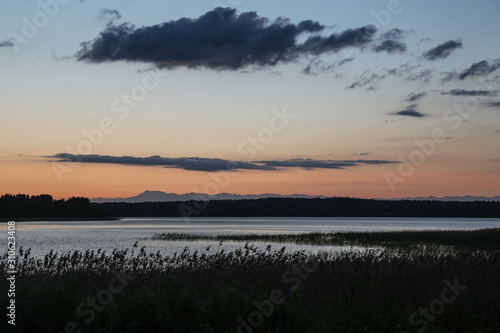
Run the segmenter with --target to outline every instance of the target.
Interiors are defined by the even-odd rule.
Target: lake
[[[39,256],[46,254],[52,249],[60,253],[75,250],[81,251],[102,249],[108,251],[116,248],[120,249],[131,248],[137,240],[139,248],[145,245],[147,253],[159,251],[164,254],[171,254],[182,251],[185,247],[207,253],[222,250],[231,251],[245,244],[238,242],[225,242],[221,245],[214,241],[166,241],[149,239],[156,233],[181,233],[214,235],[227,234],[270,234],[289,233],[351,231],[363,232],[378,231],[425,230],[468,230],[500,227],[500,219],[496,218],[264,218],[249,218],[226,217],[222,218],[191,218],[187,220],[180,218],[126,218],[115,221],[40,221],[16,223],[16,247],[32,248],[32,255]],[[289,250],[326,251],[337,251],[347,248],[336,246],[314,246],[256,242],[255,245],[264,247],[270,243],[275,250],[285,246]],[[6,222],[0,226],[7,239]]]

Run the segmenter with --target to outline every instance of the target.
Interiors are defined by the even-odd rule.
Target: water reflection
[[[151,237],[156,233],[181,233],[215,235],[228,234],[272,234],[314,232],[355,231],[442,230],[458,229],[462,230],[500,227],[500,219],[461,219],[451,218],[447,219],[429,218],[267,218],[201,218],[186,220],[179,218],[132,218],[116,221],[52,221],[20,222],[16,224],[17,247],[32,248],[32,254],[36,256],[44,255],[52,249],[60,253],[75,250],[81,251],[102,249],[108,251],[116,248],[120,249],[131,248],[137,240],[139,248],[145,246],[148,253],[160,251],[164,255],[182,252],[187,246],[190,250],[209,253],[221,250],[231,251],[244,245],[244,242],[224,242],[220,247],[217,241],[172,241],[152,240]],[[293,245],[291,244],[251,242],[257,246],[265,248],[270,243],[274,250],[286,246],[288,251],[298,250],[315,251],[337,251],[350,248],[334,246]]]

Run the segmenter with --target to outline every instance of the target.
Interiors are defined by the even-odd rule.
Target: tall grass
[[[493,229],[467,230],[450,230],[442,231],[430,230],[426,231],[372,232],[315,232],[296,234],[252,234],[218,235],[214,236],[210,235],[189,234],[177,233],[162,233],[156,234],[151,238],[156,239],[169,241],[186,240],[201,240],[230,241],[250,242],[255,241],[266,242],[287,243],[317,245],[348,245],[371,246],[400,247],[413,247],[424,244],[429,245],[437,245],[450,246],[458,248],[493,249],[500,250],[500,228]]]
[[[456,279],[468,287],[428,328],[426,332],[500,332],[500,284],[500,251],[464,250],[451,251],[444,247],[349,251],[334,253],[324,252],[309,254],[304,251],[267,250],[248,244],[232,252],[205,253],[186,250],[168,257],[159,253],[147,253],[146,249],[102,251],[76,251],[59,254],[52,251],[43,258],[33,258],[28,250],[19,252],[16,296],[17,320],[15,332],[63,332],[67,322],[74,321],[85,332],[236,332],[238,316],[244,318],[257,310],[253,302],[269,299],[271,291],[279,288],[286,297],[286,303],[276,306],[274,313],[253,332],[385,332],[417,331],[408,321],[410,315],[440,295],[444,279]],[[94,297],[99,291],[107,287],[116,272],[133,276],[133,280],[87,323],[75,310],[88,297]],[[317,263],[317,269],[301,281],[297,290],[293,291],[288,280],[284,279],[284,272],[292,272],[294,266],[300,267],[307,260]],[[0,281],[2,291],[7,289],[6,281],[4,277]],[[0,297],[2,304],[6,304],[6,296],[3,292]],[[5,265],[7,259],[5,255],[0,258],[0,264]]]

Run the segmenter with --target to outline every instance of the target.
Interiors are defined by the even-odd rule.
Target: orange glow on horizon
[[[495,196],[499,194],[500,181],[493,167],[481,174],[471,173],[466,164],[450,170],[443,166],[437,166],[432,163],[418,167],[414,174],[395,186],[396,191],[391,192],[384,177],[384,172],[389,171],[397,174],[397,165],[366,165],[343,169],[321,169],[307,170],[296,168],[279,171],[246,170],[235,172],[201,172],[151,166],[138,166],[103,164],[79,164],[64,174],[61,183],[53,169],[54,164],[42,159],[15,158],[2,161],[1,174],[2,194],[6,193],[49,194],[58,199],[74,196],[82,196],[90,198],[104,197],[109,198],[134,196],[147,190],[154,190],[181,194],[191,192],[198,192],[212,194],[225,192],[239,194],[251,194],[274,193],[283,195],[298,194],[371,198],[382,198],[428,196],[450,196],[473,195]]]

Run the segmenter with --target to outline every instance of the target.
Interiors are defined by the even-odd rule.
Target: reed
[[[430,247],[370,249],[361,251],[321,252],[312,254],[301,251],[292,252],[259,247],[248,243],[231,253],[221,250],[216,253],[185,250],[170,256],[147,252],[145,248],[135,249],[116,249],[108,253],[104,251],[75,251],[58,254],[52,251],[42,258],[31,257],[30,250],[19,250],[18,262],[16,306],[19,310],[15,332],[63,332],[66,324],[72,320],[85,332],[183,332],[200,333],[237,331],[239,317],[245,318],[257,309],[254,303],[266,300],[274,289],[282,290],[286,300],[253,332],[386,332],[417,331],[409,322],[410,315],[440,295],[444,279],[456,279],[468,289],[427,327],[427,332],[489,332],[500,331],[499,302],[500,251],[458,250],[440,246]],[[88,322],[77,310],[78,306],[107,286],[117,273],[134,277],[125,287]],[[293,290],[297,280],[285,278],[286,272],[292,272],[306,261],[313,262],[316,268]],[[8,288],[4,277],[0,282],[1,288]],[[0,264],[5,265],[7,256],[0,257]],[[6,295],[2,292],[0,299],[5,305]]]
[[[290,243],[295,244],[323,245],[381,246],[394,248],[409,247],[413,247],[422,245],[439,246],[449,246],[460,249],[467,248],[471,249],[500,250],[500,228],[493,229],[467,230],[454,230],[438,231],[434,230],[422,231],[402,231],[380,232],[315,232],[295,234],[252,234],[218,235],[214,236],[210,235],[176,233],[162,233],[156,234],[151,238],[159,240],[174,241],[187,240],[189,241],[200,240],[224,241]]]

